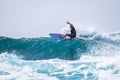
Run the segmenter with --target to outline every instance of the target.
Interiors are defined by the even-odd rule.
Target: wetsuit
[[[72,26],[74,25],[70,25],[71,29],[71,31],[69,32],[71,32],[70,36],[71,38],[75,38],[76,36],[76,31],[74,27]]]

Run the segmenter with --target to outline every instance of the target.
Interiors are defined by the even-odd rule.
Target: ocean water
[[[32,38],[20,38],[18,39],[10,38],[3,36],[0,37],[0,80],[120,80],[120,33],[118,32],[119,33],[114,33],[106,35],[96,34],[96,33],[85,35],[79,35],[76,39],[70,40],[57,41],[52,39],[48,37]]]

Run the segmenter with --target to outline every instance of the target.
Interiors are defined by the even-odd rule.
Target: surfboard
[[[62,35],[64,34],[55,33],[51,33],[49,34],[52,39],[59,40],[65,40],[65,38],[60,38],[61,34]]]

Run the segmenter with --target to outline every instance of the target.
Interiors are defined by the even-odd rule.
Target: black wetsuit
[[[76,36],[76,31],[74,27],[72,26],[74,25],[69,25],[72,27],[70,33],[71,31],[71,33],[70,37],[73,38],[77,37]]]

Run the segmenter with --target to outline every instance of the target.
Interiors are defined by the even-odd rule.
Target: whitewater
[[[120,34],[118,31],[117,33],[113,33],[106,35],[103,36],[102,34],[93,33],[85,35],[83,34],[79,35],[76,39],[70,40],[57,41],[49,37],[29,38],[18,38],[20,39],[11,38],[3,36],[0,37],[0,80],[120,80]]]

